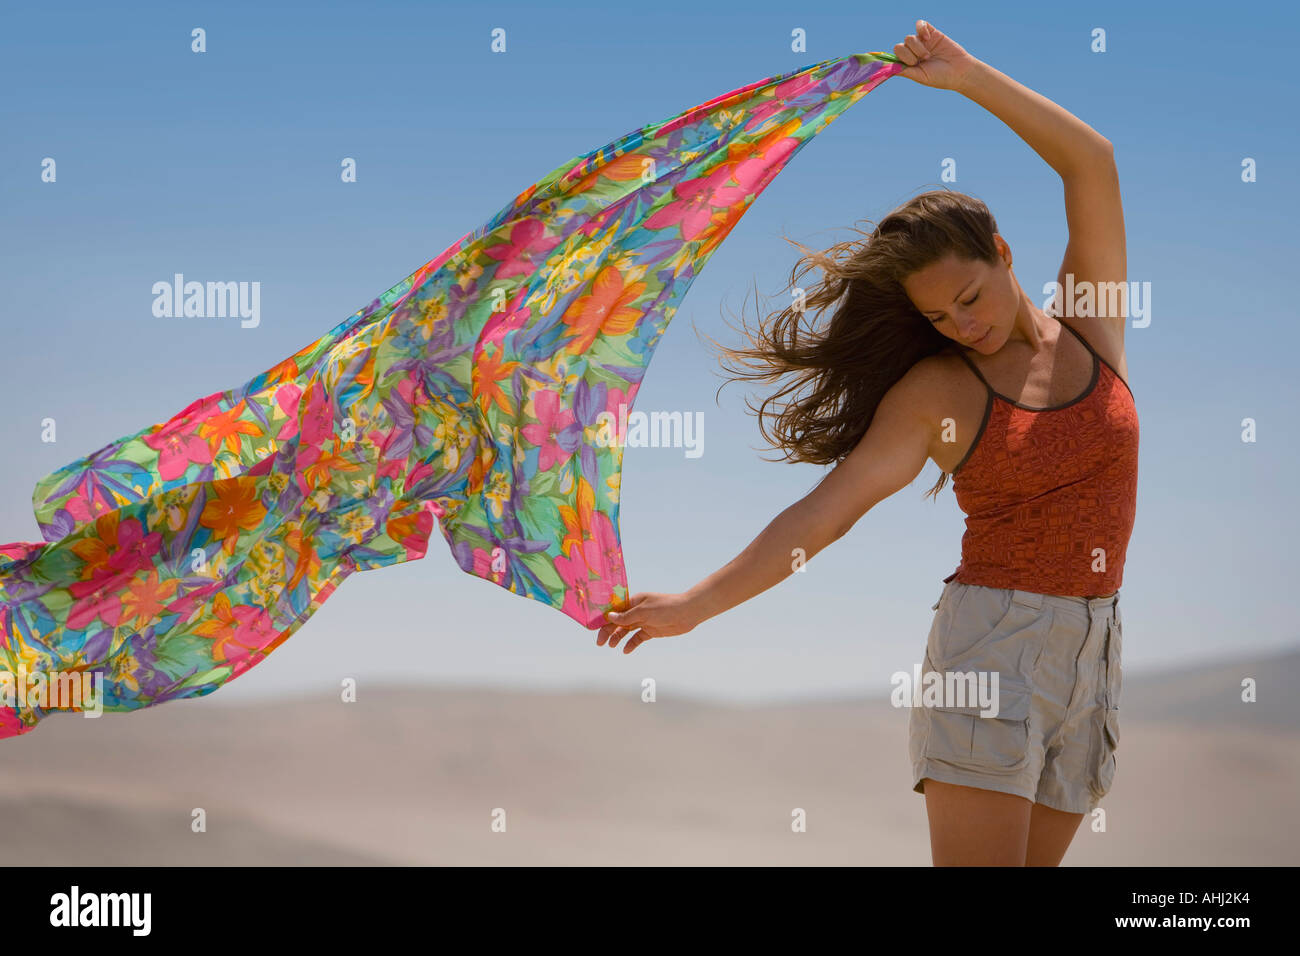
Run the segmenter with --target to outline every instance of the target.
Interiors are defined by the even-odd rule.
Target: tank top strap
[[[998,394],[992,387],[974,363],[969,358],[962,349],[954,346],[953,350],[971,370],[985,387],[991,397]]]
[[[1064,328],[1074,335],[1074,336],[1087,350],[1094,358],[1100,360],[1100,356],[1085,338],[1075,329],[1070,325],[1057,318],[1058,323]]]
[[[1128,383],[1119,376],[1119,369],[1102,358],[1100,352],[1093,348],[1086,338],[1072,325],[1067,325],[1057,318],[1058,323],[1066,326],[1083,345],[1092,355],[1092,362],[1097,366],[1097,375],[1101,375],[1101,368],[1106,368],[1119,384],[1124,386],[1127,393],[1131,395],[1135,391],[1128,387]]]
[[[1081,333],[1068,324],[1057,318],[1058,323],[1072,334],[1084,347],[1093,359],[1094,371],[1098,370],[1101,366],[1114,370],[1096,351]],[[966,355],[964,350],[958,347],[951,348],[972,371],[991,395],[1000,396],[987,380],[972,360]]]

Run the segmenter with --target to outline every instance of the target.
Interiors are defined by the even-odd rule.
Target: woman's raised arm
[[[1111,142],[1069,111],[976,58],[924,20],[917,22],[917,32],[894,47],[894,54],[907,66],[898,74],[924,85],[957,91],[1001,119],[1062,177],[1069,239],[1057,282],[1064,288],[1070,275],[1074,286],[1126,283],[1126,237],[1118,174]],[[1115,316],[1076,317],[1069,310],[1059,318],[1066,318],[1117,368],[1123,363],[1124,321],[1114,322]]]
[[[918,21],[918,33],[910,35],[894,47],[894,54],[906,65],[899,75],[929,87],[954,90],[974,101],[1002,120],[1063,177],[1088,168],[1092,164],[1110,155],[1111,143],[1100,133],[1059,105],[972,56],[959,45],[925,21]]]

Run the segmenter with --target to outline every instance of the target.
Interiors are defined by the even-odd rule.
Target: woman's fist
[[[959,91],[977,61],[959,45],[924,20],[918,20],[916,33],[907,36],[903,42],[894,46],[893,53],[906,66],[897,74],[929,87]]]

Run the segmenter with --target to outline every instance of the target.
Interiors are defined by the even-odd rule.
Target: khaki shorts
[[[931,698],[933,706],[912,706],[909,727],[909,746],[915,792],[924,793],[924,779],[1010,793],[1067,813],[1089,813],[1109,791],[1116,768],[1121,684],[1122,619],[1118,592],[1103,598],[1071,597],[948,582],[934,608],[936,612],[927,642],[923,672],[939,674],[954,691],[957,675],[983,674],[986,688],[996,687],[996,717],[986,704],[953,692]]]

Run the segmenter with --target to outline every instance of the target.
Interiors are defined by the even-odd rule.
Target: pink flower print
[[[289,383],[277,390],[275,398],[276,404],[286,414],[286,420],[276,438],[282,441],[286,441],[292,438],[298,431],[297,411],[302,393],[302,389],[297,384]]]
[[[70,583],[68,590],[76,600],[68,613],[66,627],[73,630],[84,630],[97,619],[110,627],[116,627],[122,618],[122,603],[120,593],[130,580],[130,574],[117,572],[100,575],[87,581]]]
[[[161,546],[162,532],[154,532],[145,536],[140,519],[128,518],[120,522],[116,528],[116,546],[112,549],[106,565],[113,570],[122,572],[147,571],[154,567],[153,556],[157,554]]]
[[[749,119],[745,125],[745,130],[752,130],[760,127],[771,115],[791,107],[791,101],[806,93],[810,92],[822,81],[811,75],[801,75],[776,86],[769,101],[751,111]]]
[[[581,442],[582,426],[576,420],[572,409],[562,409],[559,394],[552,390],[539,390],[534,393],[533,401],[536,417],[536,423],[523,426],[520,430],[527,441],[540,447],[538,469],[544,473],[555,464],[567,462]]]
[[[629,414],[631,409],[631,398],[629,394],[618,388],[614,387],[609,387],[607,394],[606,410],[614,417],[615,423],[618,422],[620,411],[620,405],[627,405]]]
[[[591,627],[604,621],[599,609],[610,604],[611,592],[608,582],[603,579],[590,579],[590,569],[581,552],[575,552],[574,558],[555,557],[554,566],[565,585],[563,612]]]
[[[172,420],[181,424],[198,423],[206,419],[213,412],[219,409],[220,403],[224,393],[216,393],[196,400],[176,415]]]
[[[225,640],[218,641],[214,649],[214,657],[233,664],[232,679],[252,667],[280,637],[280,631],[270,614],[263,608],[241,605],[231,607],[232,616],[238,624]]]
[[[400,479],[409,463],[405,458],[386,458],[381,455],[376,464],[376,478]],[[382,449],[386,437],[380,432],[376,431],[369,433],[368,437],[372,446],[377,449]]]
[[[152,449],[159,452],[158,469],[160,477],[166,481],[183,476],[190,463],[210,464],[212,460],[210,448],[207,441],[195,434],[198,425],[181,416],[176,416],[158,431],[142,437],[143,442]]]
[[[498,355],[504,347],[504,340],[507,334],[524,326],[531,315],[531,309],[522,305],[531,288],[526,284],[521,286],[515,296],[507,303],[504,311],[494,313],[487,319],[475,345],[474,354],[476,362],[481,356],[486,344],[491,343],[496,346]]]
[[[678,183],[674,188],[674,194],[680,198],[651,215],[646,221],[646,226],[653,229],[662,229],[680,223],[682,237],[688,241],[696,238],[708,228],[716,212],[721,208],[727,208],[744,199],[749,190],[739,187],[726,185],[731,176],[731,166],[725,165],[707,176]]]
[[[97,511],[92,511],[91,504],[88,498],[77,495],[67,499],[64,504],[64,508],[79,524],[89,521]]]
[[[608,515],[596,510],[592,516],[592,536],[586,539],[582,545],[586,563],[590,569],[597,574],[607,594],[612,585],[625,582],[625,575],[622,551],[613,524]]]
[[[29,732],[34,726],[27,726],[23,724],[16,711],[8,707],[0,706],[0,739],[14,737]]]
[[[302,443],[309,445],[318,445],[332,435],[334,422],[333,409],[325,390],[319,382],[314,382],[308,389],[308,401],[302,411],[301,436]]]
[[[481,578],[500,584],[506,572],[504,567],[500,571],[493,569],[493,552],[475,546],[473,550],[473,574]]]
[[[529,275],[535,272],[539,265],[562,240],[557,236],[545,237],[545,225],[538,219],[527,219],[518,223],[511,229],[509,242],[488,247],[483,250],[488,256],[501,262],[494,276],[495,280],[517,275]]]
[[[424,479],[435,474],[435,469],[431,461],[422,461],[409,472],[403,485],[403,492],[407,492],[418,484]],[[396,461],[392,464],[398,469],[406,467],[408,463],[404,461]],[[399,478],[400,471],[393,476]],[[442,512],[436,512],[440,517]]]
[[[757,193],[762,191],[770,180],[783,168],[798,146],[798,140],[792,137],[784,136],[767,145],[763,153],[740,161],[731,166],[732,174],[745,193]]]

